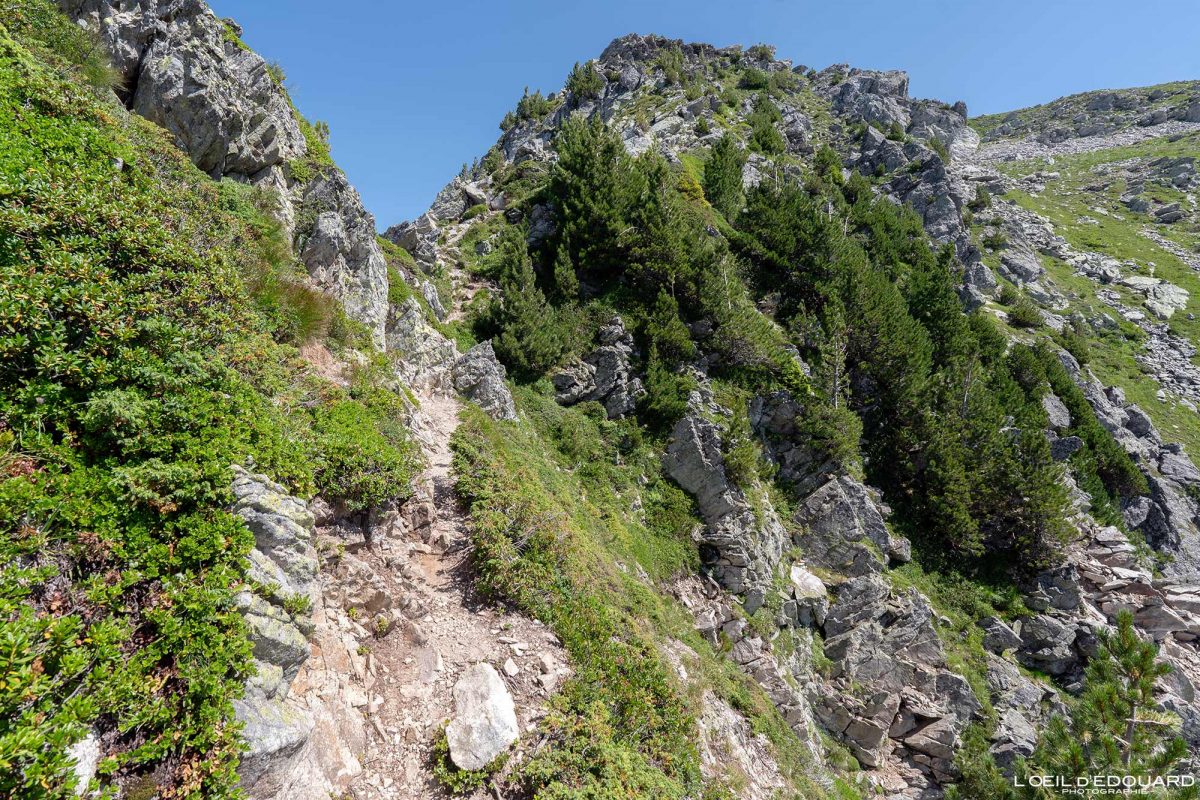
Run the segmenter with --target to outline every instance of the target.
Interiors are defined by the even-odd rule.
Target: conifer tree
[[[527,247],[525,229],[519,226],[505,228],[498,245],[499,279],[501,297],[497,320],[501,331],[495,342],[496,351],[502,359],[517,370],[531,376],[539,376],[552,366],[562,354],[563,346],[555,325],[556,314],[536,284],[536,277]]]
[[[726,133],[713,145],[709,158],[704,167],[703,184],[704,193],[710,204],[728,219],[732,221],[741,209],[744,199],[742,172],[747,157],[732,134]]]
[[[1060,717],[1053,718],[1026,770],[1071,778],[1100,775],[1130,776],[1143,779],[1169,776],[1174,766],[1187,755],[1186,745],[1178,734],[1180,722],[1176,715],[1157,710],[1154,694],[1155,681],[1171,673],[1171,666],[1158,659],[1158,646],[1141,638],[1134,628],[1132,614],[1124,609],[1118,613],[1116,632],[1101,633],[1099,653],[1089,662],[1085,674],[1085,688],[1072,711],[1069,723]],[[1023,797],[1040,800],[1060,796],[1056,791],[1026,786]],[[1189,798],[1197,796],[1194,788],[1148,795],[1156,797]]]

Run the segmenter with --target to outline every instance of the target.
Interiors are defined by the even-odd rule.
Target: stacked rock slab
[[[287,701],[293,679],[311,653],[307,635],[312,632],[312,621],[302,615],[294,616],[284,609],[282,600],[293,596],[316,600],[317,557],[313,542],[314,519],[306,504],[266,477],[234,465],[234,513],[241,517],[256,538],[247,579],[255,585],[278,587],[269,601],[248,588],[237,596],[237,603],[248,624],[257,674],[249,683],[244,697],[234,702],[237,719],[245,725],[244,738],[248,748],[239,770],[243,786],[255,797],[271,797],[279,787],[272,783],[285,771],[279,766],[298,755],[307,742],[313,726],[313,718]]]
[[[751,614],[762,605],[771,589],[775,572],[781,559],[786,532],[765,495],[760,498],[758,510],[752,505],[746,491],[729,480],[725,470],[721,428],[704,414],[694,411],[679,420],[675,426],[663,460],[666,471],[683,489],[695,497],[706,527],[702,539],[701,556],[714,578],[730,592],[743,595],[746,610]]]

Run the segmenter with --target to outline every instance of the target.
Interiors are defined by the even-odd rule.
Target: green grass
[[[1015,113],[1022,122],[1041,122],[1050,123],[1056,119],[1070,119],[1074,114],[1084,110],[1092,97],[1112,90],[1098,90],[1064,97],[1051,102],[1014,111],[981,116],[970,119],[969,124],[981,134],[986,134],[1003,124],[1006,119]],[[1153,91],[1158,91],[1167,95],[1153,103],[1144,103],[1145,107],[1150,108],[1178,102],[1189,93],[1195,94],[1200,87],[1200,83],[1193,81],[1177,81],[1152,86],[1115,90],[1120,93],[1146,95]],[[1131,120],[1136,118],[1140,115],[1135,114]]]
[[[551,741],[523,770],[525,786],[548,796],[614,796],[619,785],[634,796],[681,797],[700,789],[693,711],[704,691],[713,691],[745,715],[754,730],[767,736],[783,769],[804,797],[822,796],[804,775],[811,767],[800,742],[758,687],[696,634],[690,614],[657,590],[662,580],[696,570],[696,552],[689,533],[697,523],[690,499],[664,477],[656,455],[663,443],[646,440],[633,423],[607,421],[595,403],[564,410],[554,403],[547,383],[514,391],[525,423],[495,423],[473,409],[467,411],[454,443],[459,487],[469,504],[482,587],[547,622],[563,640],[577,673],[556,700],[543,732]],[[698,654],[686,686],[675,681],[661,654],[675,639]]]
[[[1192,134],[1173,142],[1160,138],[1130,146],[1056,158],[1054,165],[1038,160],[1002,164],[998,167],[1014,177],[1047,170],[1059,172],[1059,178],[1049,180],[1039,197],[1015,190],[1007,196],[1024,208],[1045,216],[1074,248],[1106,254],[1120,261],[1134,260],[1138,269],[1122,266],[1123,273],[1139,275],[1153,275],[1188,290],[1190,296],[1187,309],[1175,313],[1168,324],[1171,332],[1200,344],[1200,319],[1188,320],[1189,313],[1200,317],[1200,276],[1183,261],[1140,233],[1143,227],[1151,226],[1148,215],[1132,213],[1117,200],[1126,187],[1120,179],[1101,189],[1106,179],[1093,168],[1130,159],[1148,159],[1194,153],[1200,145],[1200,135]],[[1149,378],[1136,360],[1144,335],[1096,297],[1096,285],[1086,277],[1074,275],[1068,265],[1047,258],[1043,259],[1053,284],[1066,293],[1073,307],[1090,314],[1103,311],[1119,323],[1119,333],[1099,332],[1092,348],[1092,368],[1103,382],[1124,388],[1127,398],[1149,412],[1165,436],[1183,443],[1190,453],[1200,452],[1200,422],[1193,411],[1172,400],[1162,401],[1157,396],[1157,384]],[[1181,224],[1153,228],[1186,248],[1200,247],[1200,236]],[[1144,297],[1121,286],[1111,286],[1128,306],[1144,307]],[[1161,190],[1167,200],[1174,196],[1166,190]],[[1156,184],[1147,182],[1148,195]],[[1095,223],[1079,221],[1083,217],[1094,219]],[[1107,211],[1108,215],[1095,212],[1095,207]]]

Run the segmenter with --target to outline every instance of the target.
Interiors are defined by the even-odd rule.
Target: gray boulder
[[[983,646],[991,652],[999,654],[1005,651],[1014,649],[1022,645],[1022,640],[1011,627],[997,617],[988,617],[978,621],[977,625],[984,630]]]
[[[455,715],[446,729],[451,759],[456,766],[465,770],[478,770],[488,765],[518,738],[519,733],[513,700],[499,674],[489,664],[479,663],[467,669],[453,687]]]
[[[1042,397],[1042,405],[1047,414],[1048,420],[1051,428],[1057,431],[1063,431],[1071,426],[1071,415],[1065,405],[1053,392],[1049,392]]]
[[[843,64],[823,70],[821,76],[829,75],[829,80],[819,81],[818,85],[832,103],[834,111],[852,120],[860,120],[880,125],[886,129],[894,125],[907,130],[911,120],[906,101],[908,93],[908,75],[902,71],[880,71],[851,69],[847,70]],[[835,73],[845,76],[834,84],[831,79]]]
[[[569,405],[586,401],[597,401],[603,404],[610,419],[618,418],[632,412],[646,392],[640,380],[632,374],[630,358],[634,351],[633,338],[625,329],[622,319],[618,315],[599,330],[600,346],[583,358],[556,374],[553,379],[556,391],[556,399],[560,404]]]
[[[236,44],[224,22],[216,17],[202,0],[144,0],[135,4],[113,0],[59,0],[60,7],[73,19],[97,32],[123,82],[122,99],[131,110],[169,130],[197,167],[215,177],[230,176],[251,178],[307,152],[307,144],[284,92],[270,74],[267,63],[257,54]]]
[[[385,232],[384,237],[409,252],[413,257],[428,273],[437,263],[437,247],[440,231],[436,218],[431,213],[425,213],[415,220],[405,222],[392,226]]]
[[[255,547],[251,555],[250,578],[262,584],[279,586],[279,591],[289,595],[302,595],[315,599],[316,592],[317,560],[313,539],[314,519],[305,502],[291,495],[281,486],[262,475],[254,474],[235,464],[232,488],[236,500],[232,511],[243,519],[255,538]]]
[[[515,405],[505,381],[506,371],[496,358],[491,342],[487,341],[475,346],[458,360],[451,369],[454,388],[469,399],[475,402],[493,419],[515,421],[517,417]]]

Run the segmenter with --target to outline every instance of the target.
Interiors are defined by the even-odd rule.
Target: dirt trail
[[[424,435],[426,468],[416,482],[416,496],[405,505],[409,525],[394,526],[400,535],[378,542],[360,555],[397,594],[397,605],[404,607],[405,621],[389,634],[372,642],[369,660],[377,676],[369,709],[370,729],[363,774],[350,786],[350,797],[405,800],[445,797],[432,775],[431,751],[443,725],[454,715],[453,687],[463,670],[483,660],[493,665],[502,676],[515,702],[523,742],[544,713],[548,697],[567,674],[566,658],[555,636],[539,622],[517,614],[509,614],[484,601],[474,590],[468,521],[455,491],[450,441],[459,423],[460,399],[430,388],[419,394],[418,422]],[[451,276],[456,288],[469,283],[456,269]],[[463,293],[457,291],[452,313],[461,314]],[[481,789],[477,797],[491,796]]]

